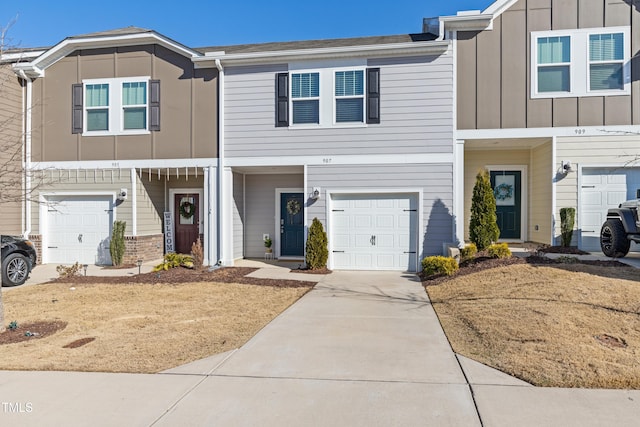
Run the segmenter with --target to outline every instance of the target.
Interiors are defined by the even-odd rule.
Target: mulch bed
[[[590,253],[581,250],[574,246],[567,247],[559,246],[542,246],[538,248],[538,252],[545,253],[556,253],[560,254],[579,255],[587,255]]]
[[[281,280],[277,279],[267,279],[247,277],[245,276],[257,270],[257,268],[241,267],[225,267],[211,271],[207,269],[197,270],[178,267],[164,271],[122,276],[92,276],[76,275],[69,277],[55,279],[49,283],[92,284],[98,283],[103,284],[174,284],[200,282],[234,283],[276,287],[286,288],[313,287],[318,281]]]
[[[290,272],[293,273],[314,274],[323,274],[323,275],[332,273],[332,270],[329,269],[325,267],[324,268],[314,269],[291,269]]]
[[[424,276],[419,274],[424,286],[433,286],[441,284],[453,278],[478,272],[484,270],[517,264],[550,265],[563,265],[572,264],[560,259],[554,259],[543,256],[532,255],[525,258],[513,256],[509,258],[500,259],[481,256],[460,263],[458,271],[451,276],[441,275]],[[575,264],[581,264],[605,267],[632,268],[633,267],[615,260],[610,261],[594,260],[576,260]]]
[[[0,333],[0,345],[16,343],[30,340],[43,338],[51,335],[63,329],[67,326],[67,323],[62,321],[40,321],[31,323],[19,324],[17,328],[12,330],[7,328],[5,332]]]

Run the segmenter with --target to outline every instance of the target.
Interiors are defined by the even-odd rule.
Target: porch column
[[[234,226],[233,221],[233,208],[234,204],[233,195],[233,174],[230,167],[225,167],[223,171],[224,177],[221,198],[220,198],[222,206],[220,207],[221,217],[221,225],[220,240],[221,254],[220,258],[224,266],[232,266],[234,258],[233,253],[233,230]]]
[[[204,214],[205,218],[204,223],[204,263],[211,266],[215,265],[218,260],[218,238],[217,227],[218,223],[217,218],[217,172],[216,167],[206,167],[204,170]]]
[[[460,246],[464,246],[464,214],[465,210],[464,185],[464,140],[456,140],[454,147],[453,181],[453,212],[455,224],[454,227],[454,242]]]

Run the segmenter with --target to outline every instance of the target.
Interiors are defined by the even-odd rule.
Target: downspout
[[[218,163],[217,172],[218,176],[217,189],[217,200],[218,200],[216,213],[217,215],[217,227],[218,231],[217,236],[217,254],[218,262],[219,266],[225,258],[223,251],[224,245],[222,241],[223,237],[223,233],[227,222],[224,213],[224,194],[225,189],[224,180],[224,171],[225,135],[224,122],[225,118],[224,111],[224,96],[225,92],[224,69],[219,58],[216,58],[215,64],[219,72],[218,81]]]
[[[24,197],[24,220],[23,237],[28,238],[31,233],[32,207],[29,195],[31,192],[31,138],[32,116],[32,81],[23,70],[19,70],[19,75],[26,83],[26,103],[23,102],[23,117],[25,118],[24,129],[24,142],[25,146],[24,151],[23,170],[25,174]]]

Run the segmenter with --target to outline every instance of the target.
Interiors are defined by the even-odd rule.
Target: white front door
[[[636,189],[640,189],[640,168],[583,168],[581,184],[581,207],[579,221],[579,226],[581,230],[581,249],[588,251],[600,251],[599,235],[602,225],[606,219],[608,209],[617,207],[624,201],[636,198]],[[632,243],[631,251],[639,251],[638,245]]]
[[[45,247],[45,263],[72,264],[76,262],[82,264],[111,264],[109,248],[113,219],[113,211],[112,198],[108,196],[49,196],[47,202],[46,235],[44,239]]]
[[[390,270],[417,271],[417,221],[418,215],[417,196],[409,194],[333,194],[331,198],[330,238],[332,261],[331,267],[337,269],[372,270]]]

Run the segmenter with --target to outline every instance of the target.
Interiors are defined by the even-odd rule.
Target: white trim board
[[[342,165],[357,164],[449,164],[454,162],[454,157],[453,153],[418,153],[414,154],[399,154],[361,155],[293,156],[255,157],[234,157],[225,159],[225,166],[237,167],[246,166],[265,166],[314,165],[325,165],[338,164]]]
[[[533,128],[486,129],[473,129],[457,130],[455,133],[456,139],[465,140],[498,139],[519,138],[550,138],[555,136],[560,137],[604,136],[627,136],[640,135],[640,126],[636,125],[630,125],[626,126],[591,126],[559,127]]]

